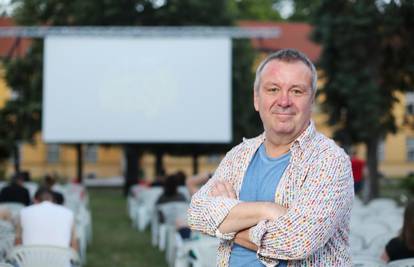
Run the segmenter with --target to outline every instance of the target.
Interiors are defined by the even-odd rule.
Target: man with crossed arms
[[[301,52],[291,49],[277,51],[265,59],[258,67],[254,86],[254,108],[259,112],[265,132],[256,138],[247,139],[227,153],[212,178],[193,196],[189,211],[189,224],[191,228],[222,239],[217,255],[217,266],[351,266],[349,242],[349,218],[354,195],[351,167],[349,157],[332,140],[317,132],[311,118],[311,111],[316,92],[317,74],[313,63]]]

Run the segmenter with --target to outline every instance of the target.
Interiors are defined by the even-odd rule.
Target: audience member
[[[35,195],[35,204],[22,209],[20,213],[20,220],[17,227],[16,234],[16,244],[31,245],[49,245],[63,247],[68,247],[70,246],[77,251],[78,247],[75,231],[75,227],[74,214],[70,209],[54,203],[54,195],[52,191],[47,188],[40,188]]]
[[[353,151],[352,154],[351,159],[351,163],[352,171],[354,179],[354,190],[356,194],[360,192],[362,190],[364,174],[365,166],[365,161],[357,157],[356,151]]]
[[[31,203],[29,191],[24,186],[24,176],[20,174],[16,174],[12,179],[11,183],[0,191],[0,202],[14,202],[21,203],[26,206],[30,204]]]
[[[171,202],[182,201],[186,201],[186,199],[184,195],[178,192],[177,176],[175,175],[169,175],[165,180],[163,188],[163,192],[161,196],[158,199],[156,203],[157,205],[166,203]]]
[[[404,214],[404,217],[402,229],[399,235],[388,242],[385,248],[385,250],[381,258],[387,262],[401,259],[410,258],[414,258],[414,201],[411,201],[406,207]]]
[[[186,184],[186,176],[184,172],[180,170],[181,171],[179,171],[175,173],[177,185],[180,186],[185,186]]]
[[[54,200],[55,203],[62,205],[64,204],[64,198],[63,194],[55,190],[53,190],[53,186],[55,185],[56,180],[53,176],[47,175],[44,178],[44,186],[53,192]]]

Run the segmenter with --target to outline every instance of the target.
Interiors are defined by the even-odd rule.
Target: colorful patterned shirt
[[[257,257],[267,266],[276,266],[278,259],[288,260],[288,266],[352,266],[351,261],[349,243],[349,223],[352,204],[354,196],[353,181],[350,161],[346,153],[331,140],[315,130],[314,124],[312,121],[307,129],[294,141],[290,149],[291,155],[290,161],[280,181],[275,194],[275,202],[286,208],[287,213],[275,220],[265,220],[261,221],[249,231],[250,240],[258,246]],[[227,153],[217,169],[213,177],[193,196],[189,210],[188,219],[190,228],[222,239],[218,252],[217,261],[217,266],[228,266],[233,239],[236,233],[220,233],[218,228],[233,207],[242,201],[238,200],[243,178],[251,160],[259,146],[265,141],[265,135],[263,134],[255,138],[247,139]],[[209,193],[216,180],[224,180],[231,184],[236,192],[237,199],[231,199],[223,197],[210,197]]]

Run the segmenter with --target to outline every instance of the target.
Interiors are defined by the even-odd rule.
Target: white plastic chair
[[[14,233],[2,233],[4,234],[0,234],[0,262],[6,259],[8,254],[12,249],[14,247],[15,235]]]
[[[351,229],[351,233],[353,234],[357,234],[363,237],[364,239],[365,244],[369,244],[372,240],[378,236],[389,233],[390,232],[387,226],[381,223],[376,222],[372,221],[366,221],[368,222],[364,222],[358,227]]]
[[[166,248],[167,242],[168,226],[173,226],[175,230],[175,228],[177,219],[180,219],[186,221],[187,213],[188,207],[189,209],[189,204],[185,202],[169,202],[164,204],[158,205],[157,208],[164,217],[164,223],[160,224],[158,228],[158,233],[159,239],[158,243],[159,249],[163,251]]]
[[[367,247],[365,252],[371,256],[378,258],[380,258],[384,250],[386,245],[391,239],[395,237],[396,236],[392,233],[387,233],[378,236],[374,238],[371,242],[367,244]]]
[[[386,265],[383,261],[378,258],[360,255],[359,256],[355,256],[353,259],[353,267],[385,267]]]
[[[33,199],[36,192],[38,188],[38,184],[34,182],[24,182],[24,186],[29,192],[31,199]]]
[[[187,201],[191,201],[191,197],[187,187],[185,186],[179,186],[177,189],[179,193],[181,193],[184,197],[185,195],[185,197]]]
[[[217,250],[219,245],[219,241],[220,240],[211,238],[209,239],[205,239],[200,240],[200,242],[194,243],[194,247],[191,247],[191,251],[194,253],[195,259],[191,257],[190,261],[193,267],[206,267],[213,266],[216,264],[217,258]]]
[[[364,249],[365,245],[363,237],[357,234],[353,234],[351,233],[349,237],[349,241],[352,255],[355,255],[359,253],[360,251]]]
[[[59,267],[80,266],[80,261],[77,253],[73,249],[69,248],[58,247],[52,246],[36,246],[19,246],[14,248],[10,253],[9,257],[9,261],[15,264],[20,267]]]
[[[12,223],[8,221],[2,220],[0,220],[0,237],[1,237],[5,234],[14,233],[14,227]]]
[[[397,204],[395,200],[388,198],[376,198],[378,199],[374,199],[368,203],[367,208],[370,210],[375,210],[375,212],[380,212],[380,213],[392,211],[398,209]]]
[[[154,211],[156,202],[159,197],[162,193],[163,188],[159,187],[153,187],[141,192],[138,196],[138,204],[135,211],[134,222],[138,229],[138,230],[143,231],[149,224]]]
[[[414,258],[409,258],[407,259],[403,259],[389,262],[387,265],[387,267],[414,267]]]
[[[21,209],[25,207],[23,204],[16,202],[4,202],[0,204],[0,208],[5,208],[9,210],[11,212],[13,220],[15,220],[16,221],[19,215]]]

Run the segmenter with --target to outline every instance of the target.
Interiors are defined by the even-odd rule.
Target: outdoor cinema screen
[[[227,38],[191,38],[187,37],[173,38],[135,38],[51,36],[45,39],[43,105],[43,138],[45,142],[70,143],[228,143],[232,140],[231,121],[231,40]]]

